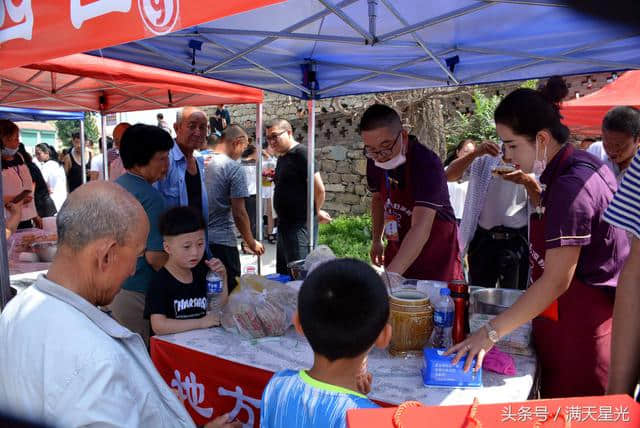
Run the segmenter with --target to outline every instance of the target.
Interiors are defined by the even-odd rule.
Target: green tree
[[[69,147],[71,144],[71,137],[74,132],[80,132],[80,121],[76,120],[59,120],[55,122],[59,140],[60,139],[64,147]],[[97,124],[96,114],[91,112],[85,112],[85,133],[88,139],[89,139],[95,143],[97,143],[100,135]]]
[[[464,114],[458,111],[447,128],[447,152],[451,153],[462,140],[467,139],[472,139],[477,141],[488,140],[497,141],[498,137],[496,131],[493,117],[495,109],[504,97],[496,95],[488,96],[480,90],[476,89],[473,93],[472,97],[475,107],[473,113],[468,114]],[[537,88],[538,80],[528,80],[521,85],[522,88],[526,88],[533,89]]]

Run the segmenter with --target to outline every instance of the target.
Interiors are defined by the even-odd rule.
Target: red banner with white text
[[[80,52],[84,52],[166,34],[231,15],[276,3],[283,0],[243,0],[221,1],[183,0],[0,0],[0,69],[12,68]]]
[[[176,391],[197,425],[202,425],[214,418],[229,412],[230,416],[255,427],[259,427],[260,406],[262,393],[273,373],[268,371],[232,362],[153,338],[151,342],[151,357],[157,369],[168,385]]]

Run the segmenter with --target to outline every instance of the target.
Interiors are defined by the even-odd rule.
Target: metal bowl
[[[31,245],[31,247],[36,255],[37,255],[40,262],[52,262],[56,254],[57,250],[57,242],[38,242]]]
[[[297,281],[305,279],[308,271],[304,269],[305,259],[297,260],[289,263],[286,267],[290,270],[292,278]]]
[[[512,306],[515,302],[523,293],[523,291],[511,289],[489,288],[473,290],[470,296],[470,304],[473,313],[477,313],[493,315],[497,315]]]

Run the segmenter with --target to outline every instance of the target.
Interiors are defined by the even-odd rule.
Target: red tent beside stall
[[[261,103],[263,98],[261,90],[192,75],[128,63],[122,61],[96,57],[83,54],[76,54],[16,68],[0,70],[0,105],[17,107],[74,111],[96,111],[106,113],[177,107],[189,105],[198,105]]]
[[[573,132],[583,135],[600,135],[602,122],[605,115],[612,107],[626,105],[640,108],[640,71],[628,71],[616,80],[593,93],[577,99],[562,103],[561,113],[564,118],[564,122]]]
[[[71,111],[96,111],[102,113],[102,127],[104,136],[105,114],[109,113],[179,107],[191,105],[198,106],[221,104],[262,104],[263,92],[258,89],[187,74],[82,54],[75,54],[21,67],[0,70],[0,106]],[[9,267],[4,252],[7,248],[1,233],[0,243],[0,310],[10,298],[9,285]],[[0,229],[4,230],[4,219],[0,217]],[[103,174],[108,177],[105,162]],[[106,147],[106,138],[103,142]]]

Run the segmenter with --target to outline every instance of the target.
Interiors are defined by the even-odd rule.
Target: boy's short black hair
[[[192,233],[207,228],[201,213],[193,208],[188,206],[181,206],[172,208],[163,213],[159,220],[159,229],[162,235],[166,237],[175,236],[188,233]]]
[[[325,357],[330,361],[346,358],[353,358],[366,352],[374,343],[389,320],[389,302],[386,288],[379,276],[370,266],[361,261],[350,259],[337,259],[323,264],[316,269],[305,279],[298,296],[298,314],[303,331],[314,352]]]
[[[136,166],[147,166],[157,152],[163,152],[171,150],[174,144],[170,134],[163,129],[156,126],[141,124],[136,124],[126,129],[121,139],[120,148],[120,154],[123,165],[125,169],[130,169]]]
[[[640,136],[640,110],[630,106],[617,106],[608,111],[603,120],[602,129],[608,131],[620,132],[629,135],[633,138]]]

